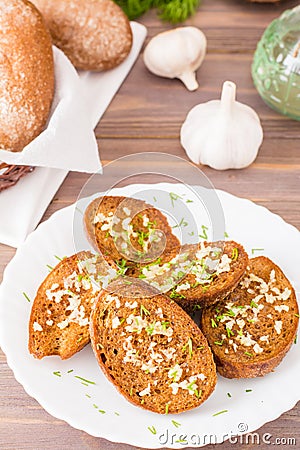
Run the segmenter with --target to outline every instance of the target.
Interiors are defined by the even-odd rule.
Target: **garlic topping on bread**
[[[175,303],[156,290],[140,280],[127,283],[124,279],[110,286],[111,292],[102,291],[92,310],[90,329],[92,346],[100,367],[104,373],[126,399],[138,406],[160,414],[179,413],[200,406],[212,393],[216,384],[216,371],[211,352],[206,340],[201,331],[188,315]]]
[[[172,251],[179,251],[180,244],[177,238],[173,235],[172,230],[165,216],[157,209],[143,201],[137,199],[118,196],[105,196],[93,200],[88,206],[84,215],[84,222],[87,236],[90,242],[96,250],[101,252],[103,256],[113,260],[119,261],[124,260],[127,265],[135,265],[137,262],[145,264],[150,262]]]
[[[32,307],[29,325],[29,351],[38,359],[52,355],[58,355],[63,359],[69,358],[84,347],[90,341],[89,330],[89,322],[92,305],[102,288],[106,288],[111,280],[117,276],[117,267],[109,265],[104,259],[89,252],[80,252],[61,261],[48,275],[39,288]]]
[[[188,312],[211,305],[225,298],[236,286],[243,276],[248,263],[248,256],[243,247],[239,244],[233,241],[219,241],[215,242],[202,242],[198,244],[189,244],[182,246],[180,253],[173,252],[151,263],[147,266],[138,266],[127,273],[142,279],[173,299],[184,309]]]
[[[290,348],[296,336],[299,319],[299,311],[296,296],[292,286],[279,267],[266,257],[260,257],[250,259],[246,274],[236,289],[223,301],[203,311],[201,322],[202,331],[208,340],[214,354],[218,372],[222,375],[229,378],[247,378],[263,376],[270,372],[279,364]]]

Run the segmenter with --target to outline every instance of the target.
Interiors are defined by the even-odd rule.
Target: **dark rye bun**
[[[29,352],[38,359],[52,355],[58,355],[63,359],[69,358],[84,347],[90,341],[89,330],[89,321],[92,305],[100,290],[107,285],[110,280],[116,276],[116,267],[110,267],[107,262],[89,252],[81,252],[72,256],[63,259],[48,275],[39,288],[33,303],[29,324]]]
[[[197,244],[189,244],[182,247],[180,254],[176,255],[176,251],[164,256],[163,260],[159,259],[156,263],[152,263],[145,267],[138,266],[130,271],[130,275],[141,278],[173,299],[184,309],[189,313],[193,311],[213,304],[223,299],[233,290],[244,275],[248,262],[248,256],[243,247],[239,244],[233,241],[218,241],[216,242],[204,242]]]
[[[245,276],[237,288],[222,302],[205,310],[202,315],[201,326],[203,332],[208,340],[214,354],[218,372],[226,378],[249,378],[263,376],[272,371],[281,362],[293,343],[296,336],[299,319],[298,303],[292,286],[279,267],[266,257],[261,256],[250,260],[248,269]]]
[[[128,55],[131,49],[132,43],[132,33],[128,18],[117,4],[110,0],[33,0],[33,2],[43,15],[52,35],[54,44],[62,50],[68,57],[76,68],[85,70],[96,71],[101,71],[110,69],[120,64]]]
[[[179,240],[172,234],[172,229],[168,223],[167,218],[157,209],[141,200],[119,196],[105,196],[93,200],[88,206],[84,215],[84,223],[87,236],[91,244],[96,250],[101,252],[104,257],[119,261],[123,259],[130,262],[143,261],[150,261],[171,251],[179,251],[180,247]]]
[[[90,330],[92,346],[100,367],[108,378],[128,401],[147,410],[162,414],[183,412],[199,406],[210,396],[216,386],[216,371],[211,352],[206,340],[198,327],[178,305],[148,285],[139,280],[134,282],[124,279],[115,283],[110,293],[103,290],[94,306],[91,316]]]
[[[48,30],[40,13],[29,1],[14,0],[0,2],[0,137],[0,149],[15,152],[19,152],[43,131],[49,116],[54,93],[54,67],[51,38]]]

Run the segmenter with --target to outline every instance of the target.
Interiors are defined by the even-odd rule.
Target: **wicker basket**
[[[31,172],[35,169],[34,168],[29,166],[24,166],[10,165],[3,163],[0,162],[0,192],[6,189],[15,185],[22,177]]]

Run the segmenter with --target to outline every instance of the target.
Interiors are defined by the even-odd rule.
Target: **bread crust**
[[[89,319],[91,311],[92,303],[103,286],[104,279],[110,272],[113,279],[113,272],[117,273],[116,266],[110,267],[103,259],[88,252],[83,251],[62,260],[49,274],[39,287],[33,303],[29,323],[29,340],[28,347],[31,354],[38,359],[52,355],[58,355],[63,359],[68,359],[83,348],[90,341],[89,330]]]
[[[244,278],[239,286],[222,302],[213,307],[204,310],[201,319],[201,328],[208,340],[214,354],[218,372],[223,376],[229,378],[250,378],[263,376],[274,370],[280,363],[291,347],[296,336],[299,320],[299,313],[297,301],[294,289],[279,267],[266,257],[262,256],[249,260],[249,267]],[[238,328],[235,322],[231,328],[230,336],[223,337],[227,334],[226,323],[230,322],[231,311],[237,312],[235,321],[242,319],[245,323],[241,331],[245,337],[244,344],[239,344],[234,352],[231,346],[237,339]],[[247,285],[251,273],[260,278],[264,283],[252,281]],[[290,292],[290,296],[284,300],[285,296],[273,298],[275,294],[286,292],[287,288]],[[243,316],[234,309],[235,305],[243,312],[247,306],[248,315]],[[272,270],[276,278],[275,282],[271,285],[270,278]],[[225,312],[228,317],[223,324],[220,318]],[[256,306],[263,307],[257,314],[257,321],[255,317]],[[252,344],[247,337],[247,332],[251,335]],[[266,294],[260,294],[265,289],[269,289]],[[255,347],[255,342],[260,346]],[[233,343],[229,344],[230,338]],[[227,308],[232,305],[231,310]]]
[[[8,2],[1,2],[0,9],[0,101],[1,105],[0,114],[0,149],[15,152],[19,152],[43,131],[49,116],[54,93],[54,68],[51,38],[49,32],[41,15],[35,7],[28,0],[12,0]]]
[[[205,338],[197,326],[183,310],[175,303],[150,286],[139,280],[125,284],[124,280],[118,280],[115,286],[111,286],[111,293],[102,292],[94,306],[91,316],[90,331],[92,347],[100,367],[106,376],[126,399],[135,405],[154,412],[162,414],[170,413],[175,414],[198,407],[212,394],[216,384],[216,371],[211,352]],[[193,385],[197,393],[191,395],[187,389],[179,388],[175,395],[170,385],[173,381],[169,371],[176,363],[180,366],[182,371],[178,381],[203,373],[203,380],[196,378]],[[140,332],[127,332],[128,326],[131,322],[130,314],[136,316],[136,320],[145,321]],[[131,342],[134,348],[131,353],[139,358],[141,362],[131,361],[125,343]],[[122,324],[113,327],[117,316],[122,316]],[[153,332],[155,322],[156,327],[169,336]],[[172,354],[171,359],[167,357],[168,352]],[[152,355],[156,360],[151,362]],[[191,347],[187,349],[189,340]]]
[[[101,71],[110,69],[120,64],[128,55],[132,45],[132,31],[127,17],[119,6],[110,0],[33,0],[33,2],[42,13],[50,30],[54,44],[62,50],[68,57],[76,68],[85,70],[96,71]]]

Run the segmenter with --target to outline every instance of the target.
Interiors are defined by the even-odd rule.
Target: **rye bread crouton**
[[[110,266],[102,257],[96,256],[89,252],[82,252],[63,259],[48,275],[39,288],[33,303],[29,324],[29,352],[38,359],[52,355],[58,355],[63,359],[69,358],[84,347],[90,341],[89,330],[89,319],[93,302],[101,289],[107,286],[110,280],[116,277],[117,267]]]
[[[294,289],[279,267],[266,257],[261,256],[249,260],[249,266],[244,277],[236,289],[223,301],[203,311],[201,322],[201,328],[208,340],[214,354],[218,372],[226,378],[249,378],[263,376],[272,371],[281,362],[293,343],[297,332],[299,317],[298,305]]]
[[[152,261],[174,249],[180,249],[180,244],[177,238],[173,235],[172,230],[165,216],[157,209],[141,200],[126,197],[114,196],[105,196],[93,200],[88,206],[84,215],[84,223],[87,236],[92,246],[104,256],[115,261],[125,261],[129,267],[131,262],[147,263]]]
[[[223,299],[234,289],[245,273],[248,261],[248,256],[243,247],[239,244],[233,241],[219,241],[211,243],[207,242],[184,245],[179,254],[174,251],[164,257],[146,266],[138,266],[130,272],[131,275],[142,279],[173,299],[184,309],[189,313],[197,309],[211,305]]]
[[[126,399],[137,406],[160,414],[179,413],[200,406],[213,392],[216,382],[216,371],[211,352],[206,340],[201,331],[191,319],[178,305],[150,286],[139,280],[134,282],[121,280],[115,286],[110,293],[103,290],[92,309],[90,328],[92,346],[99,364],[104,373]]]

